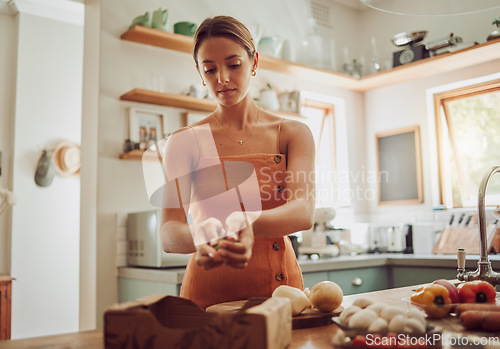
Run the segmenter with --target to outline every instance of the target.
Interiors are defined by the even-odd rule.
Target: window
[[[350,207],[353,194],[350,188],[350,180],[348,163],[345,103],[343,99],[308,91],[301,91],[301,121],[308,125],[313,135],[316,147],[315,154],[316,207],[333,207],[337,209]]]
[[[490,167],[500,165],[500,80],[489,81],[489,82],[450,91],[442,92],[434,95],[434,106],[435,110],[438,153],[440,192],[440,199],[442,204],[449,208],[456,207],[467,207],[476,206],[478,190],[483,175]],[[488,185],[486,199],[486,203],[491,205],[500,203],[500,178],[493,178]]]
[[[309,127],[313,135],[316,147],[315,152],[315,173],[316,195],[316,207],[332,207],[338,199],[338,193],[336,183],[335,136],[335,122],[333,105],[306,99],[301,109],[301,114],[307,117],[304,121]]]

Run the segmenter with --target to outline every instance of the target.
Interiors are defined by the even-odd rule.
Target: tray
[[[387,335],[387,331],[379,333],[370,333],[365,330],[354,329],[349,327],[345,324],[337,317],[332,317],[332,321],[345,332],[346,336],[353,338],[358,335],[362,335],[364,336],[370,334]],[[424,334],[420,335],[408,334],[409,336],[414,337],[420,337],[432,335],[442,333],[442,328],[434,325],[429,322],[426,322],[426,331]]]

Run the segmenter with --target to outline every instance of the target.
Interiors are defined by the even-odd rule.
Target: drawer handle
[[[363,282],[364,281],[360,278],[359,277],[355,277],[352,281],[352,285],[357,286],[361,286]]]

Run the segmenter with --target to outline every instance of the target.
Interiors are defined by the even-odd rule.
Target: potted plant
[[[498,17],[497,17],[493,20],[492,25],[496,25],[497,29],[496,29],[492,32],[490,34],[487,38],[487,40],[491,40],[495,39],[500,38],[500,16]]]

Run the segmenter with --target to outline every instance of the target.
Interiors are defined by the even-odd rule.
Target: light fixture
[[[500,9],[500,0],[360,0],[362,4],[375,9],[389,13],[402,15],[425,16],[444,16],[465,14],[489,10],[496,9],[494,8]],[[495,17],[496,13],[491,15]]]

